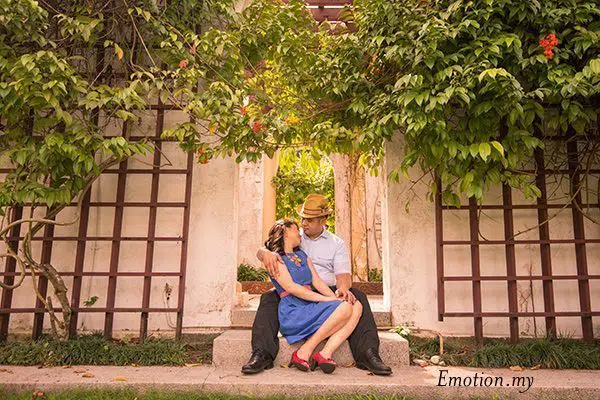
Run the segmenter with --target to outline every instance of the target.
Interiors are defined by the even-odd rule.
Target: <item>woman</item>
[[[278,310],[281,332],[290,345],[291,344],[307,339],[301,347],[293,353],[289,366],[293,366],[303,371],[314,370],[319,367],[324,373],[332,373],[337,365],[331,356],[339,346],[348,338],[355,328],[362,313],[362,305],[357,301],[353,305],[345,301],[338,300],[333,292],[318,276],[311,261],[303,251],[299,249],[301,239],[298,226],[295,221],[287,219],[277,221],[270,231],[265,247],[271,251],[279,252],[287,268],[279,268],[279,279],[271,279],[281,299]],[[329,339],[321,351],[313,354],[317,345],[328,337]],[[311,284],[318,292],[311,290]]]

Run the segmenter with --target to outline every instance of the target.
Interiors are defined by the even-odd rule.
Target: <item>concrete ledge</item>
[[[222,334],[213,341],[213,364],[217,367],[228,367],[241,366],[247,362],[251,354],[251,330],[231,330]],[[380,332],[380,354],[383,361],[391,367],[409,366],[409,349],[408,342],[397,334],[388,332]],[[300,344],[288,345],[285,339],[280,336],[280,350],[275,362],[276,366],[287,366],[293,352],[300,347]],[[347,340],[337,351],[333,357],[340,366],[351,366],[354,362]]]

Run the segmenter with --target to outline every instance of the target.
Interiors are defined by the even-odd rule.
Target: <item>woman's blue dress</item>
[[[278,313],[280,325],[280,332],[286,339],[289,344],[296,343],[309,337],[315,333],[341,303],[340,299],[326,302],[314,302],[305,300],[290,294],[281,299],[279,304]],[[300,285],[310,285],[312,281],[312,274],[308,264],[306,253],[301,250],[296,250],[295,253],[301,260],[300,266],[296,265],[289,256],[282,254],[282,258],[294,282]],[[285,291],[277,281],[272,278],[271,279],[279,295]]]

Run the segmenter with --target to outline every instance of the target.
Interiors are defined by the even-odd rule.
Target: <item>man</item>
[[[323,281],[330,286],[338,298],[353,303],[358,300],[363,305],[363,311],[357,327],[348,340],[357,368],[368,370],[377,375],[390,375],[393,371],[383,363],[379,355],[379,339],[376,325],[366,295],[352,287],[351,269],[348,251],[343,240],[326,229],[327,216],[331,214],[326,199],[319,194],[309,194],[298,213],[302,219],[301,248],[311,259],[317,272]],[[252,330],[252,357],[242,368],[243,373],[254,374],[273,367],[273,362],[279,350],[278,332],[279,328],[278,313],[279,298],[275,290],[262,294]],[[284,265],[280,255],[263,247],[257,251],[257,257],[266,267],[273,278],[277,279],[279,264]]]

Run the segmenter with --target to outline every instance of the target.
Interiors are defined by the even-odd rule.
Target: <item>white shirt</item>
[[[300,231],[301,237],[301,244],[300,248],[305,252],[311,260],[319,276],[328,286],[332,286],[336,285],[335,275],[351,273],[349,254],[344,242],[341,238],[325,229],[324,229],[320,236],[313,240],[304,234],[303,230]]]

